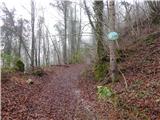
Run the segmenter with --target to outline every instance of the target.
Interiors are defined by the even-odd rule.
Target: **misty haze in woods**
[[[71,100],[68,108],[64,109],[72,112],[70,113],[62,111],[64,117],[57,113],[57,120],[61,120],[66,116],[65,120],[80,120],[79,117],[84,120],[106,120],[104,113],[106,112],[111,120],[135,119],[136,120],[160,120],[160,101],[159,97],[160,79],[160,24],[160,1],[128,0],[77,0],[23,0],[25,1],[15,0],[15,4],[9,0],[3,0],[0,4],[0,31],[1,53],[1,63],[2,79],[12,80],[11,79],[15,74],[25,76],[27,83],[32,84],[34,93],[37,93],[37,86],[44,91],[39,94],[51,96],[49,100],[54,101],[56,95],[52,91],[61,91],[57,94],[63,93],[64,98],[63,100]],[[69,107],[76,108],[77,104],[70,105],[71,102],[80,100],[80,91],[74,89],[75,88],[84,90],[85,95],[91,97],[85,97],[90,101],[94,102],[96,98],[95,96],[98,95],[98,99],[104,97],[109,98],[108,103],[113,104],[112,108],[108,107],[109,111],[101,112],[106,109],[104,104],[96,102],[92,103],[95,105],[94,111],[86,105],[85,100],[79,101],[79,103],[85,104],[75,110]],[[37,75],[48,81],[48,83],[40,81],[36,83],[37,78],[32,77]],[[2,117],[6,120],[7,116],[4,109],[9,107],[3,107],[2,103]],[[2,87],[2,93],[10,88],[5,87],[10,83],[5,83]],[[51,93],[45,93],[45,89],[40,88],[43,83],[47,90],[51,90]],[[44,101],[41,95],[39,98],[39,103]],[[76,98],[72,96],[73,91],[76,91]],[[139,106],[133,107],[134,102],[141,105]],[[57,97],[57,105],[62,97]],[[30,118],[23,118],[19,117],[19,119],[32,119],[32,117],[27,116]],[[42,108],[36,108],[35,114]],[[110,34],[112,38],[117,37],[115,40],[108,37]],[[2,99],[10,99],[2,95]],[[47,114],[44,118],[45,119],[53,118],[54,116],[46,118]],[[13,76],[7,77],[10,73],[14,74]],[[54,78],[54,73],[60,77]],[[49,102],[45,102],[46,106],[49,106]],[[104,106],[100,109],[96,106]],[[51,76],[55,79],[54,84]],[[85,109],[82,113],[81,107]],[[83,75],[83,79],[78,77]],[[4,106],[9,103],[4,102]],[[34,118],[39,120],[41,117]],[[41,76],[47,76],[47,79]],[[151,92],[147,92],[152,88]],[[116,109],[112,109],[113,105]],[[72,92],[68,90],[73,89]],[[155,96],[150,97],[151,94]],[[143,101],[148,100],[147,103]],[[146,108],[145,111],[141,109]],[[88,115],[85,114],[87,110]],[[52,86],[58,86],[57,88]],[[89,100],[93,97],[93,100]],[[151,107],[149,103],[152,103]],[[115,113],[113,115],[109,113]],[[138,113],[135,112],[137,109]],[[27,93],[22,95],[27,95]],[[130,101],[126,103],[125,101]],[[73,116],[73,111],[75,112]]]
[[[103,57],[99,54],[101,54],[106,58],[106,54],[110,54],[107,51],[109,44],[107,44],[107,34],[110,30],[109,23],[110,16],[109,11],[109,2],[105,1],[76,1],[78,2],[70,1],[55,1],[48,3],[49,7],[53,8],[53,14],[58,12],[59,16],[59,21],[55,16],[56,22],[53,15],[53,19],[55,25],[51,26],[47,23],[53,22],[45,18],[45,14],[48,14],[43,6],[38,6],[38,1],[28,1],[30,4],[29,8],[24,7],[26,6],[21,5],[21,9],[28,12],[27,16],[31,16],[26,18],[19,15],[24,13],[17,13],[16,8],[9,8],[5,2],[1,3],[1,38],[2,50],[2,55],[8,57],[13,57],[12,61],[8,58],[8,60],[2,58],[2,66],[6,67],[13,66],[13,60],[14,59],[20,59],[22,60],[27,68],[35,66],[45,66],[53,64],[64,64],[77,63],[86,61],[90,62],[92,60],[96,61],[97,57]],[[112,31],[117,31],[122,37],[129,34],[131,38],[135,39],[142,34],[141,29],[144,26],[150,28],[152,22],[158,23],[160,21],[157,17],[159,13],[159,3],[153,2],[148,2],[138,1],[116,1],[114,7],[116,11],[112,11],[116,13],[115,14],[114,27]],[[119,44],[124,41],[125,37],[117,42]],[[132,39],[128,39],[127,43],[128,42],[132,42]],[[101,49],[100,53],[98,53],[99,49]]]

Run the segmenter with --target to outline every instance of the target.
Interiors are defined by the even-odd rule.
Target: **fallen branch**
[[[124,80],[125,84],[126,91],[127,89],[128,91],[128,86],[126,78],[123,73],[120,69],[118,69],[122,76]]]

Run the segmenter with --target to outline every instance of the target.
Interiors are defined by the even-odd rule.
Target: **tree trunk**
[[[37,48],[38,44],[36,39],[35,44],[35,66],[38,66],[38,46]]]
[[[34,58],[35,46],[35,40],[34,31],[35,17],[35,7],[34,2],[35,1],[31,0],[31,20],[32,34],[32,40],[31,45],[32,43],[31,48],[31,67],[35,68],[34,67],[34,60],[35,56]]]
[[[113,81],[115,81],[116,77],[117,69],[116,59],[115,50],[115,42],[113,41],[109,41],[110,56],[110,72],[112,80]],[[109,3],[109,30],[110,32],[115,31],[115,1],[114,0],[110,0]]]
[[[19,44],[18,57],[21,58],[21,49],[23,36],[23,22],[21,18],[20,23],[20,31],[19,40]]]
[[[38,41],[39,39],[38,44],[38,65],[39,67],[41,63],[40,60],[40,54],[41,50],[40,52],[41,48],[40,50],[41,44],[41,33],[42,35],[41,25],[39,25],[40,29],[39,27],[39,32],[38,37],[39,37]]]
[[[81,36],[81,31],[82,33],[81,29],[81,25],[82,17],[82,11],[80,6],[80,12],[79,25],[78,37],[77,46],[77,52],[79,52],[80,48]],[[81,0],[80,0],[80,4],[81,4]]]
[[[64,36],[63,49],[63,58],[64,64],[67,64],[67,1],[64,1],[64,21],[65,29],[64,27],[65,31]]]
[[[104,37],[103,28],[103,10],[104,4],[103,6],[103,1],[95,1],[94,6],[96,17],[96,26],[95,30],[96,28],[95,35],[96,33],[97,48],[98,61],[101,63],[101,62],[105,61],[106,58],[105,51],[103,44]]]

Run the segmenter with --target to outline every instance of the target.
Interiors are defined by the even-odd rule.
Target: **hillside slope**
[[[150,34],[140,39],[136,42],[130,46],[128,46],[128,49],[124,51],[125,57],[123,62],[119,63],[119,68],[121,71],[121,77],[119,77],[119,82],[108,84],[105,86],[112,88],[112,89],[116,95],[116,99],[112,99],[111,102],[107,100],[104,102],[103,100],[97,101],[97,94],[96,96],[97,88],[96,90],[97,84],[92,81],[91,80],[91,76],[87,76],[83,78],[84,82],[80,83],[80,86],[84,86],[86,88],[83,91],[84,99],[88,99],[90,102],[94,103],[94,108],[95,108],[100,119],[105,120],[107,115],[108,120],[160,120],[160,32],[156,32],[151,34]],[[87,83],[86,84],[86,79],[88,79]]]
[[[119,81],[113,84],[113,83],[105,85],[112,90],[114,94],[108,99],[103,100],[98,98],[97,91],[97,87],[98,83],[93,80],[92,72],[92,68],[86,71],[86,65],[79,64],[75,65],[66,65],[52,66],[44,69],[45,73],[44,76],[40,77],[22,73],[7,73],[7,75],[2,73],[2,115],[2,119],[31,119],[35,120],[40,119],[51,120],[62,120],[60,119],[70,120],[74,119],[79,120],[91,120],[95,119],[100,120],[160,120],[160,32],[155,32],[144,37],[138,40],[124,51],[122,61],[120,61],[119,66],[120,72]],[[28,84],[26,81],[31,78],[34,82],[33,84]],[[82,72],[84,74],[81,76]]]

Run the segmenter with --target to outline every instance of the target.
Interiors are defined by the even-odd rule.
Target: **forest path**
[[[28,118],[28,119],[47,120],[78,120],[83,119],[88,120],[92,120],[94,119],[93,115],[85,104],[85,102],[80,96],[80,90],[78,89],[78,85],[80,78],[80,76],[83,71],[85,67],[85,65],[79,64],[75,64],[77,65],[62,66],[58,66],[56,72],[56,73],[51,74],[49,77],[48,83],[44,85],[40,92],[36,97],[32,98],[30,102],[31,114],[28,115],[32,118]],[[87,114],[82,116],[82,113]],[[82,108],[81,110],[79,109]],[[80,113],[81,115],[78,114]],[[81,118],[84,117],[86,118]]]

